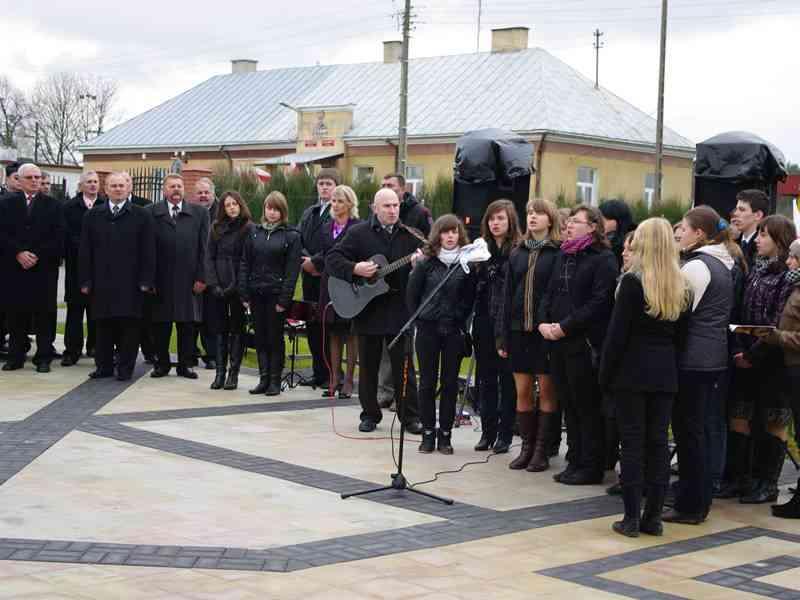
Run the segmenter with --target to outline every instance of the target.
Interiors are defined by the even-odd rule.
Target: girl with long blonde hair
[[[662,218],[652,218],[644,221],[636,230],[631,245],[631,267],[621,279],[616,294],[616,301],[605,340],[599,372],[601,389],[613,397],[621,440],[621,480],[625,512],[624,519],[613,524],[614,532],[635,538],[642,532],[652,535],[662,535],[661,513],[669,480],[668,430],[674,398],[678,390],[677,348],[678,322],[687,312],[690,300],[688,281],[680,269],[678,253],[670,224]],[[647,489],[647,503],[641,516],[641,499],[645,485]]]

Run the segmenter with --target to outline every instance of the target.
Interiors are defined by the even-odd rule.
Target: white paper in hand
[[[485,240],[479,237],[476,241],[461,248],[459,255],[459,262],[465,273],[470,273],[469,263],[483,262],[487,261],[492,257]]]

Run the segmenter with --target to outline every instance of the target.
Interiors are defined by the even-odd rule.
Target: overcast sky
[[[26,90],[39,78],[55,71],[81,71],[115,78],[120,84],[117,121],[136,115],[214,75],[230,72],[230,58],[257,58],[260,68],[377,61],[382,60],[381,41],[400,38],[393,13],[400,11],[404,0],[309,0],[294,2],[231,0],[213,6],[226,12],[214,12],[204,3],[181,0],[140,0],[124,3],[77,0],[69,2],[15,2],[0,0],[2,12],[0,72]],[[748,130],[765,137],[781,148],[789,160],[800,160],[800,0],[670,0],[665,123],[695,143],[726,130]],[[594,78],[593,29],[604,31],[600,62],[600,84],[654,116],[656,111],[660,0],[483,0],[480,46],[485,52],[490,47],[490,29],[495,26],[524,25],[532,28],[530,45],[544,48],[588,76]],[[473,52],[476,48],[478,0],[415,0],[416,27],[410,53],[414,57]]]

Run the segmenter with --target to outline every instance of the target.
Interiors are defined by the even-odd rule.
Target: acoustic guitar
[[[373,299],[388,292],[390,287],[383,279],[393,272],[411,263],[416,252],[390,263],[385,256],[378,254],[367,260],[374,262],[379,267],[373,277],[368,279],[354,276],[352,283],[330,275],[328,279],[328,290],[334,309],[339,316],[345,319],[351,319],[360,314]]]

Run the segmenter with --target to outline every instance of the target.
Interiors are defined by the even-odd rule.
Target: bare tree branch
[[[7,77],[0,75],[0,145],[13,148],[18,146],[18,137],[26,121],[31,116],[31,108],[22,91],[15,87]]]

